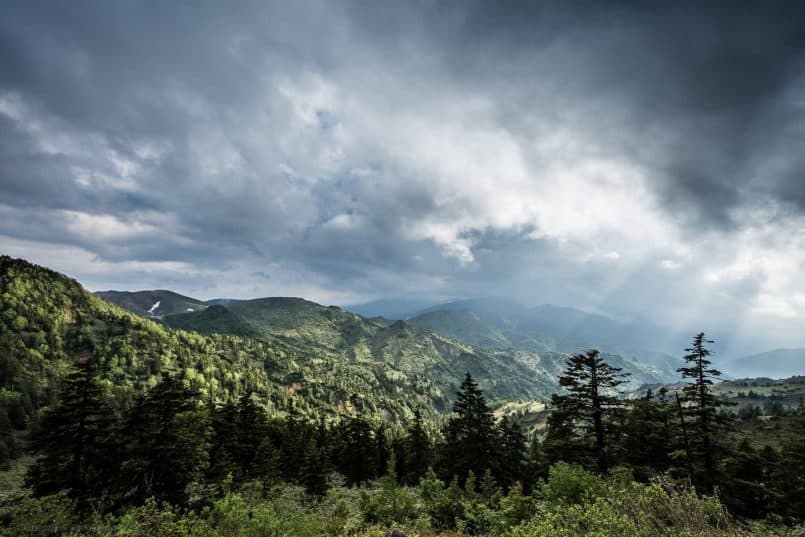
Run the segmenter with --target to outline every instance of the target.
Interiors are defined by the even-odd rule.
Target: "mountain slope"
[[[226,307],[232,316],[242,320],[251,328],[263,336],[274,338],[295,351],[311,353],[326,360],[358,364],[382,364],[389,369],[387,380],[412,382],[430,394],[430,403],[442,410],[446,409],[465,372],[470,371],[492,400],[520,398],[548,397],[556,388],[555,380],[542,369],[506,354],[481,351],[433,332],[399,321],[390,323],[367,319],[334,306],[326,307],[300,298],[277,297],[241,301]],[[208,323],[204,312],[165,317],[164,323],[206,333],[221,331],[223,327]]]
[[[86,291],[75,280],[25,261],[2,256],[0,263],[0,407],[18,427],[24,427],[40,409],[53,403],[60,382],[78,356],[89,356],[97,365],[104,381],[124,407],[138,394],[154,386],[162,372],[177,376],[208,398],[222,401],[252,390],[271,412],[282,413],[291,410],[302,416],[357,412],[374,419],[404,420],[411,416],[414,407],[424,407],[428,413],[445,408],[453,396],[450,385],[405,375],[391,364],[374,361],[353,362],[322,356],[296,344],[295,349],[266,333],[257,338],[220,334],[203,335],[171,328],[131,313]]]
[[[436,305],[408,320],[411,324],[435,331],[469,344],[486,348],[516,349],[521,351],[542,354],[547,352],[576,353],[590,347],[596,347],[613,355],[620,355],[615,360],[620,361],[625,369],[642,378],[642,373],[649,373],[667,383],[677,378],[676,369],[679,365],[678,360],[661,352],[649,351],[637,346],[651,335],[645,331],[641,332],[632,326],[602,316],[573,309],[547,305],[529,308],[512,301],[500,299],[474,299]]]
[[[332,360],[359,363],[379,362],[392,365],[408,378],[427,379],[428,391],[443,394],[446,401],[450,392],[455,390],[466,371],[470,371],[492,400],[531,398],[545,399],[558,390],[557,378],[564,368],[567,354],[550,350],[550,346],[523,334],[511,335],[494,329],[483,323],[467,324],[466,312],[450,312],[463,322],[450,325],[435,323],[427,328],[404,321],[389,322],[378,319],[367,319],[334,306],[327,307],[299,298],[278,297],[241,301],[226,306],[232,316],[241,320],[262,335],[276,338],[298,352],[311,352]],[[607,360],[631,373],[629,384],[635,388],[641,384],[671,381],[677,378],[661,368],[609,353]],[[208,323],[204,312],[165,317],[164,323],[202,332],[228,331],[227,326]],[[424,315],[438,317],[442,311]],[[453,325],[460,326],[461,330],[451,331]]]
[[[723,367],[728,374],[735,376],[758,377],[758,376],[780,378],[796,375],[805,375],[805,349],[778,349],[770,351],[727,361]]]
[[[184,313],[167,316],[162,319],[164,324],[181,329],[205,333],[218,333],[249,337],[256,337],[260,335],[259,331],[243,318],[221,305],[211,305],[205,309],[192,313]]]
[[[191,311],[199,311],[207,308],[207,304],[199,300],[181,295],[168,290],[146,290],[137,292],[117,291],[102,291],[94,294],[133,312],[146,317],[155,318]]]

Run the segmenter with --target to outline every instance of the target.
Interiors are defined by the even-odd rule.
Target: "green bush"
[[[579,465],[561,462],[552,466],[549,471],[548,479],[542,483],[539,490],[541,498],[547,502],[554,504],[579,504],[588,495],[596,495],[604,488],[603,480],[597,476],[587,471]]]

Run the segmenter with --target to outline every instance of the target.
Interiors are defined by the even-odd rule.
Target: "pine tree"
[[[538,435],[534,433],[529,443],[527,458],[524,467],[523,477],[521,481],[522,487],[526,494],[530,494],[533,491],[534,487],[540,479],[545,479],[548,475],[549,462],[544,451]]]
[[[259,476],[255,467],[255,461],[258,451],[266,437],[267,417],[264,411],[253,401],[251,392],[246,392],[240,397],[237,409],[236,424],[234,434],[233,457],[237,467],[238,479],[242,479]]]
[[[428,468],[431,464],[431,457],[432,447],[430,439],[424,428],[421,411],[417,408],[414,413],[414,420],[408,432],[404,442],[405,456],[405,482],[412,484],[418,483],[420,479],[424,476]]]
[[[593,467],[600,473],[607,472],[610,462],[610,438],[617,432],[616,419],[621,414],[624,404],[617,396],[617,387],[623,383],[623,379],[626,375],[621,370],[606,363],[594,348],[585,353],[575,355],[569,358],[563,375],[559,377],[559,384],[567,390],[567,394],[563,395],[553,394],[552,399],[552,412],[548,422],[549,430],[545,448],[556,454],[564,452],[580,457],[579,461]]]
[[[286,481],[300,482],[304,479],[302,470],[305,464],[305,458],[309,443],[316,447],[316,442],[311,428],[304,422],[292,415],[283,422],[275,421],[270,424],[269,435],[273,443],[279,447],[279,457],[282,476]]]
[[[498,482],[506,488],[518,481],[522,482],[525,466],[526,442],[525,435],[519,423],[504,416],[498,426],[500,441],[498,445],[497,458]]]
[[[482,392],[469,374],[467,373],[458,393],[457,398],[453,406],[453,414],[445,428],[445,442],[441,459],[442,470],[447,478],[457,476],[463,481],[471,471],[476,475],[483,475],[487,469],[493,468],[497,437],[492,415],[487,405]]]
[[[230,474],[234,476],[237,472],[237,464],[235,460],[235,450],[236,428],[238,416],[237,406],[233,402],[229,402],[217,408],[210,404],[211,415],[210,420],[212,432],[209,455],[209,467],[208,476],[212,482],[221,482]]]
[[[719,497],[731,512],[740,516],[758,519],[762,518],[771,512],[777,499],[769,484],[773,466],[777,459],[776,454],[773,450],[760,452],[753,448],[747,439],[743,439],[735,449],[730,451],[724,461],[725,479],[719,484]],[[771,454],[771,459],[766,458]]]
[[[371,425],[366,420],[358,418],[351,418],[343,421],[333,432],[334,438],[338,446],[337,451],[337,468],[346,478],[349,485],[357,485],[367,482],[376,475],[376,443]]]
[[[693,380],[683,388],[684,413],[692,417],[694,428],[691,435],[691,451],[703,460],[703,471],[701,476],[693,476],[704,490],[711,491],[716,481],[716,451],[722,448],[714,442],[715,436],[723,432],[727,423],[726,415],[718,413],[718,409],[728,404],[715,396],[711,388],[714,381],[722,373],[711,366],[711,362],[708,358],[712,353],[705,345],[714,342],[706,339],[705,334],[701,332],[695,336],[691,347],[684,350],[688,353],[683,357],[686,365],[678,369],[684,378]]]
[[[375,445],[374,462],[374,470],[376,478],[382,477],[386,471],[392,458],[392,454],[389,445],[386,424],[381,423],[374,432]]]
[[[674,444],[670,428],[670,407],[662,392],[659,398],[655,398],[652,391],[648,390],[646,396],[631,401],[631,410],[628,414],[624,430],[624,460],[634,471],[636,477],[641,480],[647,480],[656,473],[662,473],[671,467],[671,459],[670,455],[674,450]]]
[[[124,464],[123,485],[136,502],[140,503],[150,497],[180,505],[184,500],[187,486],[201,478],[208,465],[208,442],[210,434],[206,413],[199,408],[198,393],[186,388],[180,380],[163,373],[161,382],[137,402],[129,414],[126,425],[126,431],[129,441],[127,460]]]
[[[327,481],[326,464],[323,459],[321,451],[317,446],[313,437],[309,437],[306,443],[302,454],[301,479],[301,484],[305,487],[305,491],[309,494],[316,497],[323,497],[327,491]]]
[[[115,417],[110,408],[110,403],[102,386],[98,381],[97,371],[88,353],[84,353],[75,365],[75,370],[65,378],[57,406],[45,415],[33,438],[32,446],[39,456],[27,475],[28,483],[38,495],[52,494],[61,490],[68,490],[70,495],[78,500],[79,506],[85,508],[107,490],[111,479],[114,475],[117,460],[114,441]]]

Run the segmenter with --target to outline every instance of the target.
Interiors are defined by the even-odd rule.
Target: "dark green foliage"
[[[139,504],[149,497],[180,504],[185,500],[187,487],[192,483],[201,480],[208,465],[208,441],[211,435],[208,420],[208,413],[200,406],[198,393],[184,386],[180,380],[165,374],[159,384],[145,396],[140,398],[127,416],[125,427],[127,449],[122,471],[125,478],[123,482],[129,484],[120,492]]]
[[[265,465],[267,461],[263,460],[257,461],[262,447],[265,452],[264,440],[267,433],[267,417],[264,410],[254,402],[251,391],[241,395],[237,408],[237,416],[235,424],[233,438],[234,442],[232,455],[238,470],[237,478],[241,479],[258,477],[260,471],[260,467]],[[263,456],[267,455],[264,451]]]
[[[678,369],[683,378],[692,380],[683,389],[684,413],[692,419],[693,433],[690,437],[690,448],[692,456],[702,463],[700,467],[694,466],[696,472],[694,476],[695,482],[705,490],[711,490],[717,479],[717,470],[716,459],[718,452],[724,449],[718,439],[725,431],[729,421],[727,416],[717,411],[728,403],[715,396],[712,390],[713,380],[722,374],[712,366],[709,358],[711,351],[705,346],[713,341],[707,340],[704,333],[699,333],[694,338],[692,346],[686,349],[687,354],[683,357],[686,365]]]
[[[424,476],[428,468],[432,463],[432,443],[424,427],[421,411],[416,408],[414,419],[405,439],[402,444],[403,454],[401,458],[404,462],[404,473],[403,477],[405,482],[412,484],[418,483],[420,479]]]
[[[322,450],[311,436],[307,441],[302,452],[302,460],[300,469],[300,482],[304,487],[306,492],[312,496],[321,497],[327,492],[327,468],[326,457]]]
[[[745,439],[735,449],[731,450],[721,463],[724,476],[719,485],[719,492],[724,502],[733,513],[750,518],[760,518],[764,517],[774,510],[775,505],[779,502],[778,493],[772,489],[771,483],[773,478],[772,472],[778,461],[777,454],[772,449],[757,451]]]
[[[624,405],[616,390],[623,381],[621,370],[606,363],[599,355],[597,350],[593,349],[568,359],[566,371],[559,379],[560,385],[568,392],[563,395],[554,394],[551,401],[552,412],[548,422],[548,435],[544,447],[556,461],[560,456],[566,460],[575,460],[602,473],[606,473],[620,429],[618,425]]]
[[[28,475],[28,482],[38,495],[52,494],[67,489],[71,497],[76,499],[82,508],[88,507],[91,501],[100,501],[100,495],[107,490],[119,464],[120,460],[114,433],[115,417],[110,408],[110,402],[98,381],[96,370],[87,351],[76,365],[74,371],[65,378],[59,403],[44,415],[33,436],[32,446],[38,456]]]
[[[332,430],[332,438],[336,464],[347,480],[348,484],[361,484],[373,479],[383,471],[378,463],[375,434],[371,425],[365,420],[358,418],[351,418],[343,421]]]
[[[507,488],[515,483],[523,481],[526,464],[526,437],[519,423],[504,417],[499,424],[499,440],[496,457],[498,461],[498,483]]]
[[[794,434],[783,444],[781,458],[778,464],[774,481],[778,484],[778,488],[780,495],[781,509],[788,517],[798,520],[805,520],[805,413],[801,412],[796,418],[792,430]]]
[[[210,425],[212,430],[211,445],[209,456],[208,478],[214,482],[221,482],[229,476],[240,472],[236,458],[236,445],[238,414],[238,408],[232,401],[217,408],[211,405]]]
[[[664,387],[656,398],[651,390],[643,397],[632,401],[630,411],[626,416],[624,427],[622,462],[633,469],[637,478],[643,481],[647,481],[656,474],[671,469],[674,464],[672,454],[678,450],[678,440],[677,428],[674,421],[674,408],[667,397],[667,391]]]
[[[443,476],[458,476],[463,482],[471,471],[476,475],[483,475],[486,470],[494,468],[498,437],[492,415],[487,405],[482,392],[469,373],[467,373],[458,393],[453,409],[454,416],[449,419],[444,431],[444,444],[442,448],[440,467]]]

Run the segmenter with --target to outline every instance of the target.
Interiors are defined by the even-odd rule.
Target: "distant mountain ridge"
[[[301,353],[313,351],[333,359],[342,358],[351,360],[376,359],[392,362],[413,374],[426,372],[458,382],[455,371],[464,368],[480,378],[482,384],[498,398],[547,397],[557,390],[557,377],[563,369],[566,355],[587,347],[586,343],[572,337],[553,337],[531,332],[531,309],[503,299],[458,301],[432,306],[407,321],[393,321],[378,317],[369,318],[334,306],[323,306],[301,298],[289,297],[269,297],[249,300],[206,301],[204,310],[163,315],[160,320],[169,326],[208,334],[223,333],[247,337],[268,336],[278,338]],[[676,380],[676,361],[667,357],[644,359],[639,356],[619,355],[603,348],[612,363],[632,374],[629,383],[635,388],[643,383],[669,382]],[[444,361],[453,363],[457,369],[449,372],[441,366]],[[392,301],[392,305],[399,306],[400,302]]]
[[[408,319],[412,324],[438,331],[461,341],[487,348],[515,348],[531,352],[553,352],[576,353],[592,347],[611,353],[621,355],[635,362],[651,364],[661,369],[670,377],[679,365],[678,358],[658,350],[657,340],[661,337],[653,327],[620,322],[600,315],[571,308],[548,305],[530,307],[505,299],[472,299],[445,303],[431,307]]]
[[[769,377],[780,378],[793,375],[805,375],[805,349],[799,348],[792,349],[778,349],[729,360],[722,366],[729,375],[751,377]]]
[[[381,299],[359,304],[345,305],[343,309],[353,312],[368,318],[383,317],[390,320],[405,320],[431,306],[432,301],[392,298],[387,299]]]
[[[207,308],[207,304],[201,300],[181,295],[169,290],[147,290],[130,292],[109,290],[94,293],[98,296],[142,316],[159,319],[166,315],[171,315],[193,311],[200,311]]]
[[[557,390],[557,377],[564,367],[567,355],[539,342],[532,345],[482,345],[483,341],[459,337],[450,331],[401,320],[394,321],[378,318],[369,319],[335,306],[323,306],[301,298],[287,297],[270,297],[232,302],[224,307],[210,307],[207,311],[166,316],[162,321],[171,326],[206,333],[220,332],[241,335],[265,335],[278,338],[300,351],[313,351],[323,356],[358,361],[371,359],[389,362],[412,374],[425,374],[458,382],[456,371],[468,370],[481,379],[481,384],[498,398],[519,397],[526,393],[547,397]],[[676,380],[675,370],[609,353],[609,360],[631,373],[631,385]]]

